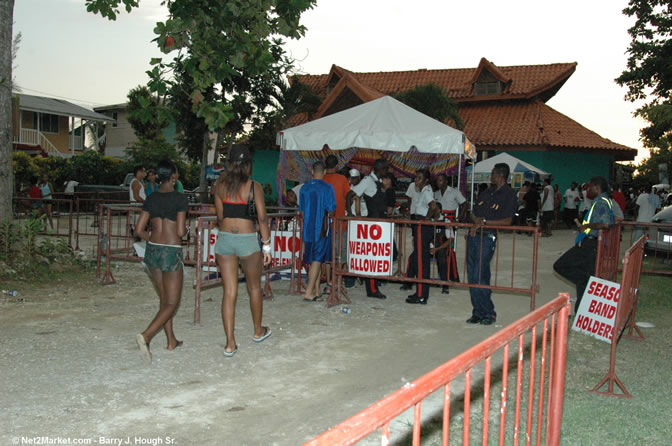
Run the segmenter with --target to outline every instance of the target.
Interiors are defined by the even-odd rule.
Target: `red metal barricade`
[[[644,252],[645,238],[643,235],[633,246],[628,249],[623,260],[623,271],[621,282],[620,296],[617,306],[611,342],[610,364],[608,373],[591,392],[604,395],[628,398],[633,398],[615,373],[616,348],[622,332],[627,328],[628,332],[625,337],[638,340],[644,340],[644,336],[635,322],[640,279]],[[614,393],[614,383],[618,386],[623,393]],[[605,384],[609,387],[605,393],[598,390]],[[633,331],[637,331],[637,336],[633,335]]]
[[[633,246],[635,241],[639,239],[642,235],[645,236],[645,260],[642,265],[642,273],[672,275],[672,224],[666,224],[656,223],[630,222],[622,221],[620,224],[622,233],[625,234],[623,238],[628,247]]]
[[[38,209],[33,209],[32,204],[37,203],[41,203],[41,212],[45,212],[44,217],[44,229],[40,235],[54,237],[60,237],[67,238],[68,246],[72,247],[73,237],[73,201],[68,199],[54,199],[48,200],[25,197],[13,198],[13,212],[16,220],[21,220],[29,217],[35,213]],[[48,205],[50,208],[50,215],[46,214]]]
[[[599,230],[595,269],[595,276],[609,281],[616,282],[619,270],[621,229],[620,225],[613,225],[607,230]]]
[[[526,444],[559,445],[562,419],[569,305],[569,294],[560,294],[557,298],[496,333],[487,339],[341,423],[310,441],[305,445],[351,445],[381,428],[382,445],[390,444],[391,421],[411,407],[414,411],[412,437],[412,445],[419,445],[421,432],[421,407],[424,400],[440,389],[444,389],[442,417],[442,445],[448,445],[451,426],[451,403],[457,404],[463,396],[463,443],[468,445],[470,440],[476,440],[470,431],[472,414],[481,414],[482,433],[476,435],[485,444],[496,442],[501,445],[511,442],[516,445],[522,437]],[[514,420],[507,420],[508,402],[509,346],[518,338],[516,361],[517,367]],[[480,408],[471,399],[472,383],[476,381],[477,367],[483,362],[483,401]],[[501,384],[492,379],[494,353],[503,351]],[[464,374],[464,395],[454,396],[451,384]],[[499,427],[494,433],[490,426],[491,412],[499,414]],[[524,356],[529,350],[529,368],[523,381]],[[538,325],[541,325],[541,352],[537,351]],[[500,402],[490,400],[490,395],[501,395]],[[527,349],[524,340],[527,333],[531,334]],[[453,424],[459,423],[459,417],[454,417]],[[492,392],[495,387],[501,392]]]
[[[333,251],[333,287],[327,303],[330,306],[351,302],[343,285],[343,276],[380,279],[397,282],[407,282],[433,285],[491,289],[490,290],[526,294],[530,296],[530,311],[535,308],[536,294],[538,290],[537,279],[538,248],[540,234],[538,228],[525,226],[487,226],[483,228],[489,232],[481,231],[477,233],[477,242],[483,250],[483,238],[493,234],[498,241],[491,268],[492,273],[490,285],[469,283],[467,279],[467,243],[464,243],[464,251],[461,276],[459,281],[452,280],[424,279],[405,277],[406,265],[410,255],[407,249],[407,233],[411,230],[420,231],[422,226],[430,226],[434,228],[448,228],[461,235],[466,234],[474,225],[448,222],[421,220],[379,220],[357,217],[339,217],[333,219],[332,229],[334,236]],[[343,251],[343,237],[347,237],[347,233],[340,230],[344,222],[351,221],[376,222],[391,222],[395,224],[395,242],[399,252],[397,260],[398,269],[389,276],[377,276],[353,273],[343,266],[347,257]],[[529,255],[516,255],[524,248]],[[439,239],[434,238],[434,246],[438,246]],[[455,240],[464,240],[464,238],[455,236]],[[422,265],[419,264],[417,270],[422,271]]]

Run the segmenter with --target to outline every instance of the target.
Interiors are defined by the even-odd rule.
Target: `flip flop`
[[[316,296],[311,299],[308,299],[304,298],[303,300],[306,302],[321,302],[324,300],[320,297],[322,296]]]
[[[228,352],[225,350],[224,349],[223,356],[228,358],[233,357],[238,350],[238,346],[236,345],[234,349],[230,352]]]
[[[269,337],[272,333],[271,329],[268,327],[263,327],[265,331],[264,330],[264,334],[261,337],[257,338],[253,336],[252,339],[254,342],[258,343],[262,342]]]
[[[146,362],[151,363],[152,361],[152,356],[148,344],[145,340],[143,334],[136,334],[136,342],[139,348],[140,355]]]

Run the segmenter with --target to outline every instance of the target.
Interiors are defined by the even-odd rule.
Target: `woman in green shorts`
[[[169,162],[160,162],[157,169],[157,177],[160,184],[159,189],[148,197],[143,203],[142,211],[136,227],[136,234],[147,243],[144,262],[150,272],[153,283],[160,297],[159,311],[144,332],[135,336],[142,356],[146,361],[151,362],[151,353],[149,349],[149,343],[155,334],[163,328],[167,337],[167,350],[172,350],[181,345],[182,341],[177,340],[173,331],[173,317],[180,303],[183,280],[183,254],[180,240],[186,234],[186,216],[188,208],[187,196],[174,191],[177,175],[175,165]],[[148,222],[151,222],[151,236],[145,230]]]
[[[232,357],[238,350],[234,334],[235,314],[238,286],[238,265],[241,265],[245,275],[254,329],[252,340],[257,343],[266,340],[271,334],[271,329],[261,325],[263,307],[261,291],[262,253],[263,251],[263,265],[267,265],[271,262],[270,231],[264,201],[264,194],[260,185],[250,179],[252,167],[251,155],[246,148],[234,146],[229,156],[227,173],[216,186],[215,201],[219,233],[215,248],[216,260],[221,273],[224,292],[222,303],[222,317],[227,340],[224,352],[224,357]],[[261,251],[254,222],[258,222],[258,228],[261,233],[263,247]],[[255,204],[251,212],[248,202],[253,200]],[[252,215],[256,209],[256,216]]]

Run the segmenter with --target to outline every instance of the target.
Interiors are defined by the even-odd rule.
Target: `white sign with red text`
[[[608,343],[612,342],[616,311],[620,296],[620,284],[591,276],[588,284],[582,298],[572,326],[573,330],[588,334]]]
[[[374,276],[391,276],[393,257],[393,244],[394,224],[390,222],[378,222],[350,220],[348,226],[348,262],[349,272]]]
[[[295,233],[291,231],[271,231],[271,237],[272,259],[271,266],[286,265],[291,264],[292,257],[294,254],[298,261],[299,250],[301,246],[300,232]],[[219,231],[216,229],[203,229],[203,251],[202,262],[208,262],[215,263],[215,246]],[[216,270],[216,268],[210,268],[210,270]]]

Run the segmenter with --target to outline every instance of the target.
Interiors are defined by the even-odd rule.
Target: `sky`
[[[316,7],[303,15],[302,22],[308,29],[303,39],[288,42],[286,48],[301,73],[316,74],[327,73],[333,63],[355,72],[414,70],[420,69],[476,68],[482,56],[499,66],[578,62],[577,70],[547,104],[598,134],[613,141],[639,150],[638,162],[649,154],[639,140],[639,131],[646,123],[632,114],[639,105],[624,101],[625,90],[613,81],[625,68],[630,37],[626,31],[635,20],[622,14],[628,0],[568,0],[562,1],[532,0],[474,0],[470,1],[438,0],[318,0]],[[23,93],[62,98],[88,107],[124,103],[129,90],[146,82],[150,58],[161,56],[153,39],[153,28],[167,13],[160,0],[140,0],[141,6],[129,14],[122,12],[114,22],[86,12],[84,0],[16,0],[14,14],[14,33],[22,32],[22,40],[16,57],[14,79]]]

